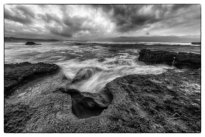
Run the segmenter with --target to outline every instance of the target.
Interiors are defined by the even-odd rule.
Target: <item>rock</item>
[[[25,83],[41,76],[44,76],[50,74],[56,73],[59,69],[59,67],[58,66],[54,64],[50,64],[40,63],[33,64],[26,62],[22,62],[24,63],[14,64],[5,64],[4,81],[4,85],[5,91],[4,93],[6,97],[12,94],[13,90],[17,87]]]
[[[175,66],[179,68],[184,68],[184,67],[196,69],[201,68],[201,55],[197,54],[189,53],[185,53],[179,52],[177,56],[176,57],[176,62]]]
[[[185,53],[179,52],[179,53],[164,51],[153,51],[146,49],[142,49],[139,54],[139,61],[142,61],[149,64],[164,64],[176,66],[178,68],[186,68],[197,69],[201,67],[201,55],[192,53]]]
[[[195,70],[193,79],[192,71],[179,72],[169,71],[167,73],[159,75],[131,75],[118,78],[108,83],[104,89],[99,93],[94,94],[90,93],[81,93],[75,90],[67,90],[66,92],[71,95],[73,108],[72,111],[79,119],[73,119],[59,124],[47,130],[51,132],[55,129],[56,132],[60,132],[63,130],[60,128],[64,126],[63,131],[68,132],[83,132],[93,133],[95,132],[100,133],[104,132],[109,133],[135,132],[139,133],[174,132],[201,132],[201,120],[200,97],[199,93],[195,92],[187,94],[187,90],[180,88],[183,82],[195,83],[195,79],[200,79],[200,70]],[[96,101],[103,103],[107,98],[109,101],[103,105],[99,105]],[[105,98],[101,98],[101,101],[99,101],[99,94],[107,96]],[[172,90],[166,87],[169,85],[174,85]],[[95,107],[99,108],[100,112],[95,113],[97,109]],[[165,79],[169,79],[167,84]],[[83,99],[89,97],[89,100]],[[200,81],[196,82],[200,84]]]
[[[83,68],[78,71],[76,75],[72,81],[72,83],[80,82],[80,81],[88,79],[94,75],[92,74],[96,74],[94,73],[101,71],[101,69],[96,67],[85,67],[87,68]]]
[[[36,43],[34,43],[36,42],[29,41],[24,44],[26,45],[41,45]]]
[[[200,87],[200,69],[195,69],[193,70],[188,70],[178,72],[174,70],[170,70],[160,75],[130,75],[117,78],[106,85],[103,90],[98,93],[81,92],[74,89],[68,89],[59,87],[62,82],[62,76],[52,79],[53,77],[39,81],[34,85],[28,83],[27,88],[35,88],[35,91],[41,91],[37,94],[31,93],[25,87],[18,89],[22,92],[28,91],[22,100],[18,98],[20,96],[11,95],[12,98],[5,98],[5,131],[10,133],[17,132],[46,132],[51,133],[56,132],[60,133],[64,132],[91,133],[136,133],[177,132],[201,132],[201,100]],[[30,65],[30,63],[25,63],[24,65]],[[38,87],[38,85],[44,87],[42,88]],[[191,83],[194,86],[190,87]]]
[[[182,74],[177,74],[170,72],[164,76],[164,74],[156,76],[149,75],[145,76],[139,75],[131,75],[115,79],[115,80],[107,84],[105,90],[107,90],[113,94],[113,98],[112,102],[109,106],[107,111],[105,111],[109,113],[112,123],[108,126],[115,127],[119,127],[112,132],[151,132],[200,132],[201,128],[200,124],[201,118],[200,102],[198,100],[196,105],[194,105],[195,100],[200,98],[200,94],[196,93],[197,92],[186,95],[185,90],[181,90],[177,86],[182,86],[181,82],[184,81],[180,76],[187,75],[189,76],[191,72],[185,72]],[[168,81],[171,83],[177,81],[179,85],[175,85],[173,90],[168,89],[166,84],[163,82],[165,78],[171,78],[173,79]],[[198,79],[200,79],[200,75],[198,75]],[[190,78],[186,78],[187,82]],[[193,83],[192,81],[189,83]]]
[[[81,119],[82,118],[88,118],[94,116],[98,116],[103,110],[107,108],[107,106],[111,103],[112,99],[112,95],[110,94],[106,94],[106,99],[104,98],[102,103],[102,97],[99,96],[102,94],[98,94],[94,95],[89,93],[85,94],[86,93],[81,93],[78,91],[74,89],[69,89],[65,92],[71,95],[72,101],[72,111],[77,117]]]
[[[35,112],[35,110],[31,108],[27,105],[22,104],[18,103],[20,104],[10,105],[12,106],[7,106],[6,110],[5,108],[4,119],[4,123],[5,129],[3,130],[7,133],[19,133],[21,132],[25,129],[26,123],[29,119],[30,120],[32,116]]]
[[[191,42],[191,44],[201,45],[201,42]]]

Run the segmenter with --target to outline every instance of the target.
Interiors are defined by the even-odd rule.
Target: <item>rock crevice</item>
[[[113,97],[111,93],[104,92],[100,93],[91,93],[81,92],[75,89],[66,89],[68,90],[61,89],[62,92],[70,95],[72,100],[72,111],[75,116],[81,119],[84,118],[88,118],[93,116],[97,116],[101,114],[102,111],[108,107],[111,102],[113,98]]]

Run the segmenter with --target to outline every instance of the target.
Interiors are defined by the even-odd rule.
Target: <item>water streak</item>
[[[59,65],[62,69],[66,76],[71,79],[75,78],[76,75],[79,70],[89,67],[98,68],[102,70],[95,73],[88,79],[80,81],[71,85],[71,87],[79,90],[83,92],[97,92],[101,90],[107,83],[118,77],[133,74],[144,74],[142,75],[151,74],[159,74],[164,72],[168,69],[172,69],[173,68],[165,65],[147,65],[142,62],[138,62],[138,55],[141,48],[172,49],[176,49],[176,45],[174,48],[170,45],[157,47],[157,46],[149,46],[149,45],[142,47],[134,47],[118,46],[109,46],[109,43],[105,46],[100,45],[96,44],[92,45],[87,44],[83,45],[77,45],[73,43],[63,42],[42,42],[41,45],[36,45],[32,46],[30,45],[26,45],[22,42],[14,43],[9,43],[5,42],[5,63],[16,63],[28,61],[34,63],[39,62],[54,63]],[[201,47],[191,47],[179,46],[177,50],[199,52]]]

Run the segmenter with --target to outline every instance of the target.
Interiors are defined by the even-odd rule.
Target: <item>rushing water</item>
[[[76,76],[77,72],[81,69],[91,68],[99,68],[101,71],[93,71],[93,75],[89,79],[78,82],[70,86],[84,92],[97,92],[105,86],[105,84],[118,77],[127,75],[132,74],[159,74],[164,72],[168,69],[172,69],[171,67],[164,65],[147,65],[142,62],[138,61],[138,54],[140,49],[144,48],[166,50],[173,51],[177,51],[200,53],[200,47],[191,44],[187,45],[182,44],[172,45],[168,44],[164,46],[165,45],[153,45],[153,43],[131,46],[124,44],[120,43],[120,46],[118,46],[119,43],[113,45],[113,43],[105,43],[101,44],[95,43],[76,44],[72,42],[41,42],[41,45],[25,45],[24,42],[5,42],[5,63],[9,63],[30,62],[34,63],[39,62],[54,63],[60,66],[67,77],[72,79]]]

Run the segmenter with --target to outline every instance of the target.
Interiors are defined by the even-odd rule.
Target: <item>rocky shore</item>
[[[4,81],[5,79],[4,86],[5,90],[4,95],[7,96],[11,94],[15,89],[15,87],[16,87],[34,79],[40,76],[47,75],[51,74],[59,70],[59,68],[57,65],[53,64],[49,64],[41,63],[33,64],[26,62],[22,63],[16,64],[5,64],[4,67],[5,68],[4,75]]]
[[[8,133],[19,132],[66,132],[91,133],[95,132],[99,133],[122,132],[142,133],[171,132],[201,132],[201,95],[200,91],[201,87],[201,71],[197,56],[189,54],[177,54],[158,52],[158,53],[146,50],[141,50],[139,60],[149,63],[166,63],[171,66],[173,60],[169,59],[176,56],[176,62],[175,66],[181,68],[192,68],[194,62],[195,69],[172,69],[160,75],[130,75],[118,78],[107,84],[104,89],[97,93],[82,92],[75,89],[70,89],[69,85],[81,79],[87,79],[93,73],[89,70],[85,70],[88,74],[84,76],[80,75],[83,71],[82,69],[73,80],[65,77],[57,65],[41,63],[33,64],[29,63],[11,64],[5,65],[5,74],[4,78],[5,92],[4,132]],[[187,60],[184,65],[180,59]],[[186,58],[190,55],[189,59]]]
[[[179,53],[174,52],[162,51],[155,51],[147,49],[144,49],[140,51],[139,56],[139,61],[142,61],[148,64],[163,64],[172,65],[178,68],[190,68],[197,69],[201,67],[201,56],[200,54],[188,53],[179,52]]]

